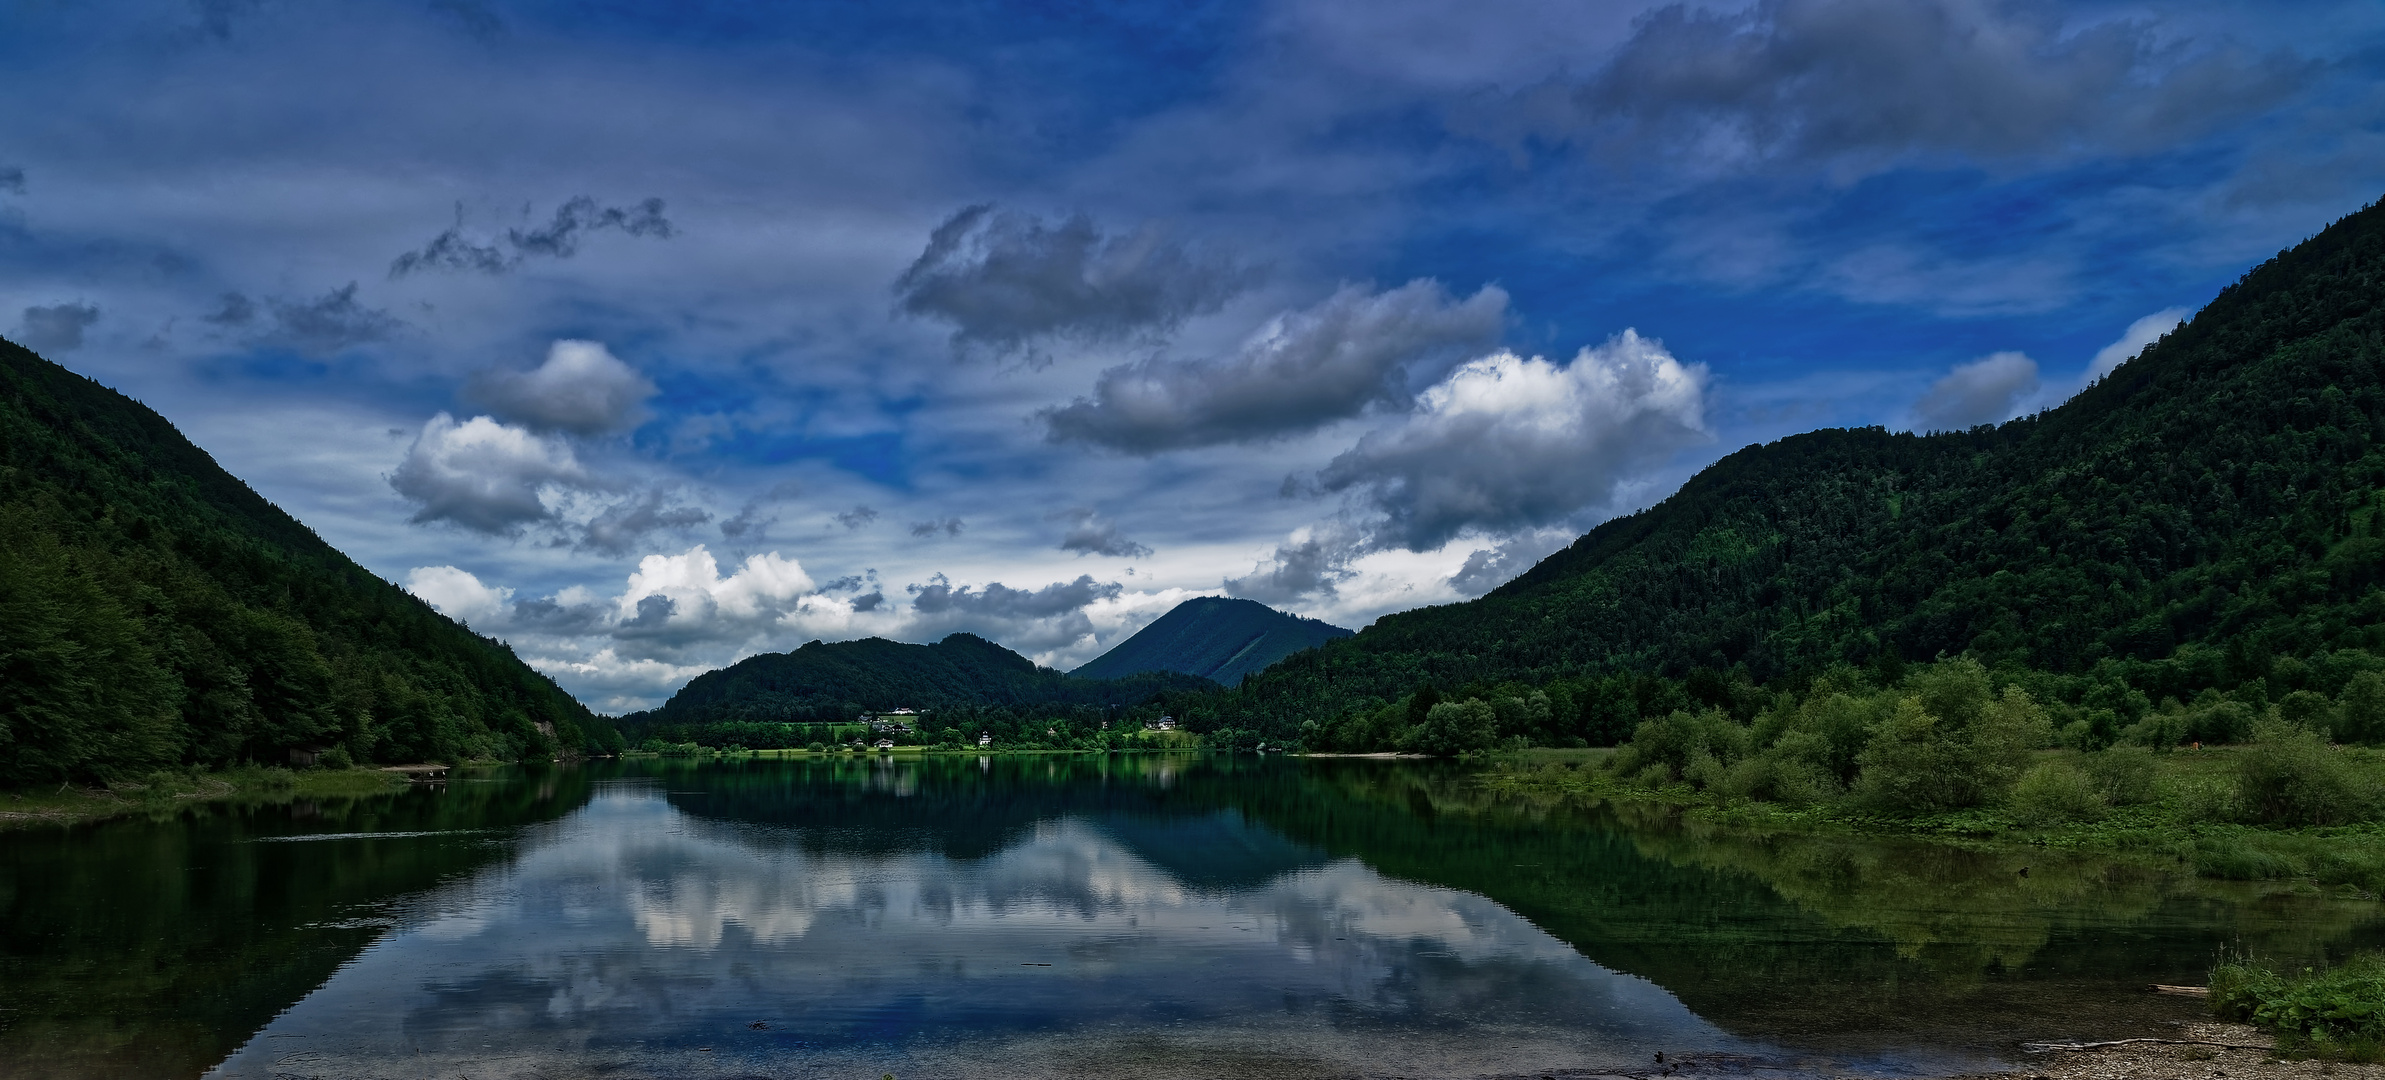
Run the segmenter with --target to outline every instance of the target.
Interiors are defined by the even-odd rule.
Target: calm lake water
[[[1543,1076],[1653,1070],[1658,1052],[1694,1073],[1914,1075],[2014,1059],[2019,1040],[2162,1034],[2196,1004],[2147,993],[2150,982],[2197,983],[2223,948],[2295,962],[2382,943],[2378,905],[2311,889],[2202,882],[2159,864],[1840,837],[1760,836],[1698,827],[1666,812],[1487,797],[1457,769],[1411,763],[1142,755],[627,763],[484,774],[359,802],[199,808],[176,818],[0,835],[0,1075],[11,1077],[390,1077]]]

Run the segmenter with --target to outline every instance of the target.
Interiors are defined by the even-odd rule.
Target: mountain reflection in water
[[[1456,1075],[1648,1061],[1656,1051],[1760,1051],[1692,1014],[1659,986],[1608,970],[1480,895],[1388,880],[1356,861],[1290,845],[1227,809],[1161,822],[1046,818],[981,857],[892,849],[844,824],[813,837],[798,827],[704,820],[676,810],[659,787],[608,789],[508,865],[422,899],[418,917],[366,951],[220,1067],[217,1076],[373,1075],[394,1060],[432,1072],[498,1076],[540,1065],[704,1075],[820,1067],[913,1075],[1129,1072],[1206,1060],[1233,1069]],[[1232,884],[1191,880],[1165,868],[1216,852],[1232,867]]]
[[[1445,765],[1189,755],[796,759],[652,760],[484,774],[349,803],[225,806],[62,831],[0,833],[0,1075],[14,1077],[719,1076],[1511,1076],[1647,1065],[1656,1054],[1796,1071],[1900,1073],[1977,1064],[2023,1040],[2160,1034],[2195,1005],[2146,993],[2147,983],[2197,981],[2223,947],[2302,964],[2381,942],[2375,902],[2298,885],[2198,881],[2172,862],[1719,827],[1658,807],[1504,797]]]

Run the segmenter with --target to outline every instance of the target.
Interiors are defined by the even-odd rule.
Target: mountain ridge
[[[359,762],[541,757],[596,749],[608,730],[588,710],[497,642],[474,634],[356,563],[228,472],[152,409],[12,343],[0,340],[0,784],[108,779],[160,768],[282,762],[294,751],[339,751]]]
[[[1989,665],[2046,673],[2070,705],[2140,715],[2156,701],[2261,682],[2279,693],[2338,679],[2329,657],[2385,653],[2385,211],[2372,204],[2248,272],[2184,324],[2060,407],[1995,426],[1921,436],[1876,428],[1819,430],[1737,450],[1652,508],[1606,522],[1482,599],[1386,615],[1360,634],[1294,655],[1232,692],[1175,706],[1196,729],[1243,728],[1283,738],[1307,722],[1382,708],[1422,690],[1565,684],[1580,713],[1549,721],[1553,736],[1610,742],[1668,694],[1633,684],[1647,678],[1768,686],[1832,670],[1970,653]]]
[[[1316,620],[1281,612],[1252,600],[1227,597],[1197,597],[1181,603],[1133,635],[1069,673],[1080,678],[1114,678],[1145,671],[1168,670],[1199,676],[1229,687],[1294,652],[1349,635],[1351,631]]]

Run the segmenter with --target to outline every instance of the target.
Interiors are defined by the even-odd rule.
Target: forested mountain
[[[1509,584],[1476,601],[1389,615],[1358,635],[1292,656],[1230,693],[1175,703],[1198,729],[1238,728],[1280,737],[1396,704],[1421,688],[1551,687],[1537,737],[1613,743],[1639,721],[1697,697],[1717,705],[1762,698],[1759,688],[1798,686],[1837,664],[1899,669],[1903,661],[1969,653],[1992,669],[2045,674],[2056,702],[2104,709],[2125,724],[2162,699],[2218,690],[2269,700],[2299,689],[2331,695],[2385,652],[2385,210],[2372,205],[2246,274],[2183,326],[2059,408],[1997,426],[1922,436],[1875,429],[1818,431],[1739,451],[1708,468],[1656,507],[1606,523]]]
[[[109,778],[161,767],[285,761],[293,747],[338,749],[359,762],[508,758],[578,751],[610,729],[499,643],[474,634],[365,570],[222,469],[156,412],[11,343],[0,342],[0,785]]]
[[[1038,666],[1023,656],[969,633],[955,633],[932,645],[905,644],[875,637],[831,644],[815,641],[790,652],[757,655],[696,677],[655,711],[622,717],[622,726],[634,734],[665,725],[677,731],[695,725],[747,722],[782,723],[851,722],[864,711],[965,707],[1063,710],[1074,706],[1139,705],[1160,692],[1215,689],[1214,682],[1174,672],[1151,672],[1114,680],[1081,679]]]
[[[1199,597],[1187,600],[1097,658],[1075,669],[1071,674],[1080,678],[1110,679],[1147,671],[1174,671],[1200,676],[1226,686],[1236,686],[1244,676],[1262,670],[1291,653],[1351,635],[1351,631],[1312,619],[1286,614],[1251,600],[1222,597]]]

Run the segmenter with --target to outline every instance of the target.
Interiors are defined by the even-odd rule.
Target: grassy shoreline
[[[269,767],[248,767],[214,772],[158,773],[139,781],[127,781],[101,787],[62,786],[0,792],[0,830],[74,825],[140,814],[169,815],[193,804],[226,802],[276,803],[305,798],[357,798],[405,790],[409,780],[398,772],[373,768],[292,770]]]
[[[1564,796],[1673,807],[1691,818],[1737,827],[1915,837],[1969,846],[2028,847],[2145,858],[2189,867],[2198,876],[2226,880],[2305,880],[2320,886],[2354,890],[2368,898],[2385,895],[2385,822],[2373,821],[2327,826],[2276,826],[2228,820],[2214,809],[2225,804],[2243,748],[2231,745],[2157,755],[2151,793],[2142,803],[2109,807],[2088,820],[2034,821],[2007,805],[1912,815],[1885,814],[1843,801],[1798,806],[1731,798],[1678,783],[1652,788],[1604,768],[1613,750],[1531,750],[1500,756],[1475,780],[1496,794]],[[2037,751],[2043,761],[2075,759],[2074,750]]]

